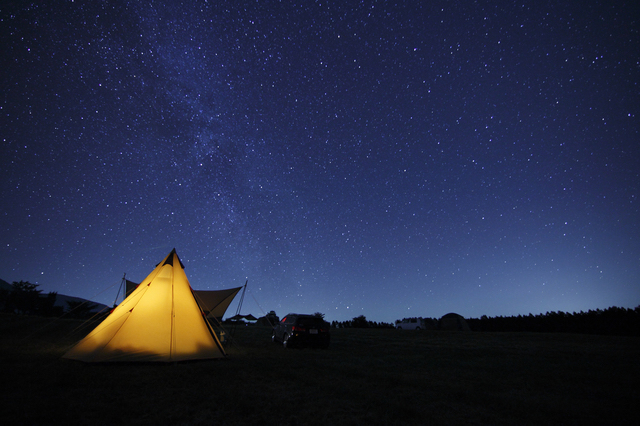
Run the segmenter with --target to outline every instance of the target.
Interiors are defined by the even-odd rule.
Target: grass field
[[[36,425],[76,424],[81,425],[452,425],[464,424],[477,425],[640,425],[640,338],[558,334],[422,332],[397,331],[390,329],[332,329],[332,344],[328,350],[286,349],[271,343],[269,328],[248,327],[236,328],[228,359],[167,365],[95,365],[60,359],[65,350],[90,330],[75,330],[82,322],[6,315],[0,316],[2,387],[2,416],[5,424]]]

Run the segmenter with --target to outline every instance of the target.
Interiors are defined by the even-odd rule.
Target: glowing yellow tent
[[[224,314],[235,297],[242,287],[235,287],[235,288],[219,290],[192,290],[198,304],[207,318],[215,320],[217,322],[221,322]],[[127,297],[139,286],[139,284],[129,280],[125,280],[125,293]]]
[[[226,353],[208,322],[204,319],[203,314],[195,299],[183,266],[174,249],[124,301],[114,309],[110,315],[88,335],[64,355],[65,358],[89,362],[169,362],[200,359],[208,359],[225,357]]]

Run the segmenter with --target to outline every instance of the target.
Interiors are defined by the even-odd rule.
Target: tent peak
[[[177,254],[175,247],[172,250],[162,263],[163,266],[168,264],[169,265],[174,266],[174,255],[176,259],[177,258],[179,263],[183,270],[184,269],[185,269],[184,265]]]

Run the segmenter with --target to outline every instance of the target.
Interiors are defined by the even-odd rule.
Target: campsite
[[[285,349],[270,342],[270,327],[248,326],[226,331],[234,338],[226,343],[227,358],[173,363],[85,363],[61,357],[96,325],[73,319],[58,319],[4,314],[0,316],[0,331],[2,336],[3,418],[10,424],[49,425],[57,424],[126,425],[317,425],[508,424],[531,425],[638,424],[640,416],[634,407],[640,398],[638,383],[640,376],[640,341],[637,337],[566,334],[417,331],[401,332],[391,329],[334,329],[329,349]]]
[[[140,284],[128,283],[127,297],[107,315],[88,320],[7,313],[0,314],[0,332],[2,336],[3,417],[12,424],[41,425],[62,424],[103,425],[336,425],[577,424],[638,424],[640,416],[633,408],[640,397],[638,388],[640,336],[614,336],[556,333],[472,332],[462,316],[452,313],[441,318],[439,329],[333,328],[328,349],[290,349],[271,342],[272,328],[266,325],[219,322],[227,307],[240,288],[210,291],[193,291],[174,248]]]

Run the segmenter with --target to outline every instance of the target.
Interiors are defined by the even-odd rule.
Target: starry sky
[[[0,8],[1,141],[0,279],[38,283],[41,289],[112,304],[123,275],[141,282],[175,246],[194,289],[223,289],[249,283],[242,313],[322,312],[330,322],[365,315],[369,320],[391,322],[407,316],[439,317],[453,311],[468,318],[640,306],[640,122],[640,11],[635,2],[605,1],[270,1],[60,1],[3,3]]]

